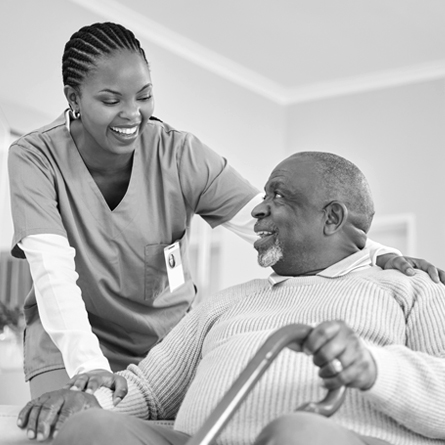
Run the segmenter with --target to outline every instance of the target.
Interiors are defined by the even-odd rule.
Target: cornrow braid
[[[91,25],[85,26],[71,36],[70,40],[66,43],[62,60],[62,66],[63,84],[71,86],[78,90],[91,69],[95,67],[98,59],[117,51],[125,49],[139,53],[143,57],[144,61],[148,64],[144,51],[141,47],[139,41],[132,32],[121,25],[109,22],[103,23],[95,23]]]

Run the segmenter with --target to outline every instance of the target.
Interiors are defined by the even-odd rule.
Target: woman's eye
[[[105,100],[102,102],[106,105],[115,105],[119,102],[117,101],[111,101],[107,100],[105,101]]]
[[[139,98],[139,100],[143,101],[147,101],[151,99],[152,96],[150,95],[148,96],[147,96]]]

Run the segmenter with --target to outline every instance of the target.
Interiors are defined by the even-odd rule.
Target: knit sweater
[[[345,402],[332,419],[339,424],[357,433],[382,439],[394,444],[445,444],[445,286],[433,283],[425,273],[419,272],[412,278],[394,270],[383,271],[376,266],[334,278],[316,276],[291,278],[272,287],[268,280],[255,280],[225,290],[204,302],[188,314],[161,343],[157,345],[139,365],[130,365],[126,371],[119,372],[128,380],[129,393],[114,410],[147,419],[175,419],[175,429],[193,435],[200,427],[257,350],[275,330],[290,323],[317,324],[326,320],[344,320],[363,340],[375,359],[378,372],[375,384],[368,391],[348,388]],[[230,445],[251,444],[264,426],[279,415],[291,412],[302,403],[321,399],[326,394],[310,357],[285,348],[257,384],[215,442]],[[95,394],[103,407],[112,408],[109,390],[102,388]]]

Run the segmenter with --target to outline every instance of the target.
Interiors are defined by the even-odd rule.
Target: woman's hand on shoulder
[[[101,369],[97,369],[84,373],[78,374],[69,380],[69,381],[64,387],[64,389],[69,389],[73,391],[81,391],[92,394],[101,387],[106,387],[113,391],[113,403],[115,406],[124,398],[128,391],[127,382],[125,378],[117,374]]]
[[[395,269],[400,271],[406,275],[411,276],[415,274],[414,269],[418,269],[427,273],[434,282],[438,283],[440,282],[445,284],[445,271],[442,270],[425,260],[406,256],[400,256],[394,253],[386,253],[388,254],[379,255],[376,260],[376,264],[383,269]]]

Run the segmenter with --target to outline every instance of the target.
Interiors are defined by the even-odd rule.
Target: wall
[[[445,158],[445,83],[441,80],[397,87],[294,105],[289,111],[287,153],[305,150],[331,151],[347,158],[356,163],[367,176],[374,194],[377,215],[387,215],[413,212],[416,220],[417,255],[428,260],[441,267],[445,268],[445,208],[442,204],[441,194],[445,188],[443,169]]]

